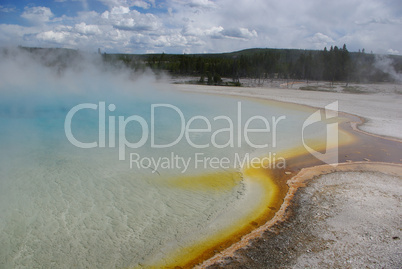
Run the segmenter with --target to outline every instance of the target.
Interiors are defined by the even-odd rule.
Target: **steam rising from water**
[[[182,189],[170,186],[166,174],[161,171],[159,176],[150,169],[130,170],[127,162],[119,162],[116,149],[101,149],[85,150],[73,147],[65,137],[63,125],[66,114],[75,105],[87,102],[96,104],[100,101],[116,104],[120,115],[139,114],[147,118],[149,104],[163,100],[167,103],[180,102],[186,107],[186,100],[166,91],[167,86],[155,86],[152,74],[137,75],[119,66],[115,67],[103,64],[97,55],[67,55],[56,52],[52,54],[30,54],[22,50],[7,50],[2,53],[0,63],[0,213],[0,267],[13,268],[20,266],[35,267],[81,268],[88,267],[107,268],[135,266],[154,257],[163,258],[161,248],[168,250],[188,243],[206,233],[211,222],[237,202],[234,193],[242,193],[242,184],[234,184],[230,173],[224,181],[232,187],[210,192]],[[97,113],[88,113],[76,118],[74,129],[84,139],[97,137]],[[167,155],[169,151],[151,152],[145,147],[135,152],[150,155]],[[178,147],[172,150],[182,154],[188,154],[186,148]],[[179,176],[179,172],[174,170],[168,173],[170,177]],[[164,136],[169,136],[170,130],[165,128]],[[223,226],[215,223],[215,229]]]
[[[31,54],[23,50],[8,50],[2,52],[0,63],[0,240],[0,267],[87,267],[107,268],[136,266],[154,260],[162,259],[167,251],[194,243],[194,241],[214,234],[248,214],[248,210],[256,206],[264,194],[257,182],[251,187],[244,184],[233,170],[190,169],[189,174],[201,175],[196,180],[206,180],[192,186],[190,177],[176,169],[154,173],[152,169],[134,170],[128,168],[128,163],[119,161],[116,148],[78,149],[67,141],[63,127],[64,120],[68,111],[75,105],[86,102],[98,104],[99,100],[115,104],[119,115],[129,116],[136,113],[149,120],[149,106],[153,103],[162,102],[179,106],[187,118],[196,115],[202,115],[210,119],[218,115],[236,116],[237,100],[228,98],[179,94],[168,90],[169,86],[155,83],[154,75],[147,73],[140,76],[119,66],[105,65],[97,55],[83,55],[73,52],[66,54],[56,51],[50,54],[43,52]],[[288,115],[288,125],[279,127],[278,148],[288,148],[300,142],[295,135],[310,112],[302,111],[289,112],[286,108],[242,100],[244,120],[260,113],[266,117]],[[78,117],[73,126],[80,138],[89,141],[95,137],[98,131],[97,112],[87,112]],[[169,156],[173,152],[187,157],[194,153],[192,148],[183,142],[173,148],[153,150],[147,145],[134,151],[145,156]],[[175,135],[175,121],[163,113],[158,120],[161,129],[159,139],[170,141]],[[233,152],[243,154],[254,150],[243,142],[244,147],[223,149],[209,148],[200,151],[211,156],[228,156],[233,158]],[[195,133],[193,139],[201,143],[209,138]],[[268,139],[265,135],[256,138]]]
[[[144,102],[151,103],[153,93],[160,99],[170,96],[154,86],[155,78],[150,74],[143,74],[139,77],[125,68],[105,65],[97,55],[66,55],[57,51],[51,54],[30,54],[23,50],[8,50],[1,53],[0,66],[0,227],[0,268],[14,268],[19,266],[36,267],[101,267],[105,268],[133,266],[160,252],[154,247],[169,244],[177,245],[176,236],[188,234],[188,227],[195,226],[206,216],[213,217],[233,202],[232,190],[209,196],[202,193],[189,193],[161,186],[150,170],[136,171],[127,169],[127,163],[118,162],[114,149],[85,151],[73,147],[66,139],[63,128],[66,113],[75,105],[86,102],[96,103],[103,101],[116,104],[122,114],[140,112]],[[84,117],[77,124],[76,129],[93,138],[96,133],[97,116],[93,117]],[[182,203],[192,197],[188,206]],[[212,204],[205,208],[206,203]]]
[[[149,91],[154,89],[151,84],[156,81],[151,71],[138,74],[122,66],[118,66],[104,63],[100,55],[94,54],[85,54],[75,51],[56,50],[52,51],[46,50],[41,50],[31,53],[22,49],[3,49],[0,55],[1,60],[0,65],[1,78],[0,85],[1,93],[2,97],[22,98],[21,101],[25,98],[34,98],[24,101],[24,106],[32,107],[37,104],[52,103],[54,99],[58,99],[58,102],[63,101],[63,97],[75,97],[91,99],[95,97],[99,99],[128,94],[135,92],[136,96],[145,91],[149,94]]]
[[[397,82],[402,83],[402,73],[398,73],[395,69],[393,60],[388,56],[384,55],[376,55],[375,60],[375,67],[380,70],[390,75],[392,79],[396,81]]]

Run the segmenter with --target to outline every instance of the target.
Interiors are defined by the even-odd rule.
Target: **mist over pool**
[[[12,50],[2,54],[0,65],[0,240],[0,267],[10,268],[23,267],[69,268],[73,267],[124,268],[157,263],[164,260],[172,250],[183,249],[224,230],[231,225],[248,216],[265,194],[258,190],[258,184],[248,184],[241,173],[244,158],[269,156],[271,162],[286,166],[286,159],[280,157],[280,152],[299,146],[301,125],[312,112],[308,109],[298,109],[276,103],[175,91],[169,84],[157,81],[151,73],[134,74],[120,67],[103,66],[97,56],[86,56],[82,61],[59,68],[41,65],[39,59],[20,51]],[[306,131],[306,136],[317,139],[326,137],[322,123]],[[66,116],[72,115],[69,126],[74,139],[89,148],[75,146],[66,134]],[[82,108],[71,114],[73,108],[83,104]]]

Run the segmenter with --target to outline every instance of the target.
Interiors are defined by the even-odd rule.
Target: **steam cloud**
[[[397,72],[396,71],[394,67],[394,61],[389,56],[383,55],[376,55],[375,62],[375,67],[385,73],[389,74],[392,79],[399,83],[401,83],[402,81],[402,74]]]
[[[151,91],[158,91],[161,87],[156,85],[156,76],[149,70],[137,72],[124,66],[123,64],[109,63],[104,62],[101,55],[95,54],[86,54],[78,51],[59,49],[37,49],[32,52],[22,48],[2,48],[0,52],[0,115],[5,114],[9,116],[28,116],[36,110],[45,106],[70,108],[80,102],[89,102],[110,101],[127,103],[128,99],[133,100],[150,95]]]

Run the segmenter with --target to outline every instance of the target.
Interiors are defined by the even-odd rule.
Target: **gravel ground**
[[[356,169],[350,172],[336,172],[310,179],[306,187],[298,189],[290,205],[286,210],[287,218],[264,232],[261,236],[250,241],[248,246],[237,250],[234,255],[213,264],[206,262],[200,267],[215,268],[402,268],[402,202],[402,172],[390,175],[386,168],[376,173],[374,168],[368,172],[363,169]],[[278,81],[274,81],[270,84],[259,87],[223,87],[187,85],[174,85],[180,90],[194,92],[202,92],[263,98],[318,107],[323,107],[331,102],[338,101],[339,110],[364,117],[366,121],[359,129],[382,136],[389,136],[400,140],[402,136],[402,84],[366,84],[348,85],[353,88],[348,92],[339,84],[333,88],[325,87],[325,82],[316,84],[325,90],[310,91],[300,90],[306,84],[300,83],[285,87]]]
[[[287,210],[288,219],[284,222],[279,223],[263,233],[262,237],[252,240],[248,247],[236,251],[234,257],[225,258],[224,263],[218,263],[208,267],[209,269],[218,268],[402,268],[402,213],[401,208],[402,190],[401,185],[402,177],[375,172],[338,172],[322,176],[309,182],[307,187],[298,189],[294,198],[293,203]]]

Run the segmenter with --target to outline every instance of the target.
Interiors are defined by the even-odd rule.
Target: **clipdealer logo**
[[[303,124],[302,129],[302,142],[305,149],[311,154],[318,159],[328,164],[333,166],[337,166],[338,162],[338,122],[331,123],[327,124],[326,129],[326,140],[325,153],[322,153],[315,150],[308,146],[305,140],[304,132],[305,128],[313,124],[321,121],[330,119],[338,117],[338,100],[332,103],[325,106],[323,116],[320,109],[316,111],[307,118]]]
[[[201,115],[194,116],[186,120],[183,112],[178,107],[171,104],[151,104],[150,109],[150,124],[141,115],[121,116],[116,116],[112,114],[116,109],[116,105],[112,104],[106,105],[105,101],[97,104],[91,103],[85,103],[74,106],[66,115],[64,126],[66,137],[72,145],[83,149],[98,148],[118,148],[119,160],[126,161],[127,149],[138,149],[146,145],[155,149],[172,148],[184,139],[190,147],[196,149],[194,156],[185,158],[171,152],[171,156],[150,158],[142,156],[135,152],[130,152],[130,168],[151,168],[157,172],[156,168],[171,169],[180,169],[183,173],[188,170],[189,163],[193,162],[195,168],[201,167],[206,168],[220,168],[227,169],[231,167],[242,167],[246,165],[255,165],[261,167],[261,163],[268,164],[265,168],[282,168],[286,166],[285,159],[272,152],[267,153],[269,158],[252,158],[248,153],[244,156],[234,155],[231,162],[229,158],[221,158],[205,156],[196,150],[212,147],[219,149],[230,147],[235,148],[241,148],[244,144],[254,149],[265,149],[270,148],[275,149],[277,145],[278,129],[286,116],[268,118],[257,114],[244,120],[241,101],[237,103],[237,111],[235,120],[226,115],[218,115],[211,120]],[[309,147],[305,141],[304,129],[322,119],[320,110],[316,110],[304,123],[301,132],[303,144],[307,151],[317,158],[329,164],[336,163],[338,157],[334,152],[337,148],[338,129],[337,122],[327,125],[327,145],[326,153],[320,153]],[[72,124],[75,114],[88,109],[98,111],[98,137],[92,142],[82,142],[73,135]],[[157,134],[157,128],[156,113],[172,112],[180,123],[178,127],[179,134],[170,141],[158,144],[157,137],[163,137],[163,134]],[[139,128],[140,135],[129,139],[126,136],[128,123],[135,123]],[[337,117],[337,101],[325,107],[326,118]],[[254,134],[262,134],[271,135],[270,143],[252,140]],[[205,134],[211,139],[207,142],[202,143],[193,138],[200,134]],[[216,138],[224,136],[228,138],[225,142]],[[252,128],[257,121],[261,128]],[[223,128],[211,128],[215,126],[227,126]],[[137,141],[132,142],[133,138]]]

